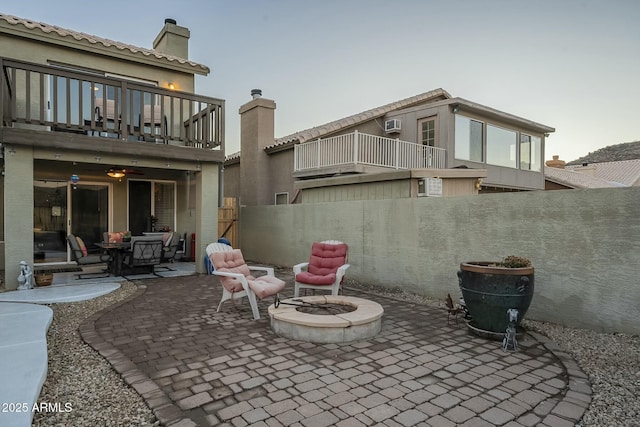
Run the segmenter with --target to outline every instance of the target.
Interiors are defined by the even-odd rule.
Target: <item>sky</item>
[[[226,100],[226,153],[238,152],[240,134],[239,107],[250,100],[251,89],[260,88],[264,97],[276,101],[275,132],[276,138],[438,88],[465,99],[556,128],[546,142],[546,160],[555,154],[567,162],[609,145],[640,140],[640,0],[320,0],[173,0],[135,1],[111,0],[89,9],[87,0],[26,0],[0,5],[0,13],[42,22],[150,49],[166,18],[171,18],[190,30],[189,59],[208,66],[212,74],[196,77],[196,93]]]

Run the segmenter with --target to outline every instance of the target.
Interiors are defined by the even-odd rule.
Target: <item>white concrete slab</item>
[[[121,284],[112,282],[103,282],[101,283],[94,283],[60,286],[56,286],[40,287],[28,290],[19,290],[0,293],[0,302],[15,302],[38,303],[44,304],[51,303],[74,302],[92,299],[111,292],[119,288]]]
[[[31,426],[34,405],[37,401],[46,377],[48,364],[46,335],[54,314],[50,308],[39,304],[74,302],[92,299],[116,290],[125,279],[121,277],[90,277],[82,279],[76,279],[78,273],[55,273],[52,285],[28,290],[1,292],[0,298],[0,405],[7,405],[0,408],[0,427],[26,427]],[[159,271],[160,275],[167,277],[183,276],[195,274],[195,263],[174,263],[170,265],[177,271]],[[135,278],[158,278],[152,275],[141,276]],[[84,274],[93,271],[86,268]]]
[[[2,363],[0,370],[2,381],[0,381],[0,404],[4,405],[0,410],[0,426],[17,427],[30,426],[33,414],[32,409],[39,395],[47,373],[47,351],[46,334],[53,317],[53,312],[49,307],[32,304],[0,302],[0,359]]]

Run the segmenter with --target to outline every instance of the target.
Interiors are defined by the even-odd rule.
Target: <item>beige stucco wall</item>
[[[462,260],[494,260],[513,253],[530,258],[536,269],[536,290],[528,318],[602,331],[615,331],[636,334],[640,332],[640,319],[637,315],[640,298],[638,267],[640,263],[640,223],[636,214],[640,211],[640,187],[618,189],[572,190],[557,192],[545,191],[461,197],[339,202],[281,206],[242,207],[240,220],[241,244],[246,258],[258,262],[288,266],[307,260],[312,241],[337,238],[350,244],[348,278],[390,287],[398,287],[443,300],[448,293],[459,295],[456,273]]]
[[[4,158],[4,206],[12,208],[4,210],[5,285],[5,289],[16,289],[18,285],[17,278],[20,272],[19,262],[25,260],[29,265],[33,265],[33,213],[34,209],[33,198],[34,194],[33,187],[33,148],[25,146],[19,146],[5,145],[5,151],[8,155]]]
[[[44,40],[34,40],[12,37],[0,32],[0,51],[3,57],[24,61],[47,65],[50,60],[54,60],[57,64],[69,64],[91,70],[97,70],[111,72],[119,75],[157,82],[160,87],[167,88],[169,82],[173,83],[176,90],[188,92],[194,92],[195,79],[193,75],[159,67],[162,62],[158,61],[151,65],[100,55],[92,54],[88,52],[76,50],[53,44],[43,43]]]
[[[218,171],[219,165],[208,163],[202,165],[202,169],[195,177],[195,212],[200,214],[195,216],[196,250],[194,255],[197,273],[205,273],[202,260],[208,243],[217,241],[218,237],[218,182],[219,176]]]
[[[232,164],[224,166],[223,179],[223,189],[224,197],[240,198],[240,164],[241,163],[237,162]]]

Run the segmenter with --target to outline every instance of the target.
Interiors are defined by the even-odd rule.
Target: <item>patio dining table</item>
[[[100,242],[95,245],[108,251],[111,257],[110,261],[108,265],[108,270],[111,275],[116,276],[122,276],[122,264],[125,254],[130,251],[131,247],[131,242],[112,242],[108,243],[104,242]]]

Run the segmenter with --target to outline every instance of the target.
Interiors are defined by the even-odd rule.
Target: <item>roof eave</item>
[[[3,33],[14,36],[88,52],[91,53],[154,66],[155,67],[161,67],[175,71],[191,74],[206,75],[210,74],[210,68],[202,64],[195,63],[191,61],[187,62],[181,62],[181,58],[171,59],[167,56],[160,58],[146,52],[148,49],[131,46],[133,48],[141,49],[136,52],[129,49],[119,47],[115,45],[106,46],[100,42],[92,42],[85,38],[78,39],[70,35],[66,36],[62,36],[54,31],[48,33],[39,28],[29,28],[21,24],[11,24],[4,20],[0,20],[0,25]]]
[[[503,121],[516,124],[523,127],[545,134],[555,132],[555,128],[542,124],[505,112],[480,104],[472,102],[463,98],[451,98],[445,103],[452,105],[457,105],[462,112],[466,110]]]

